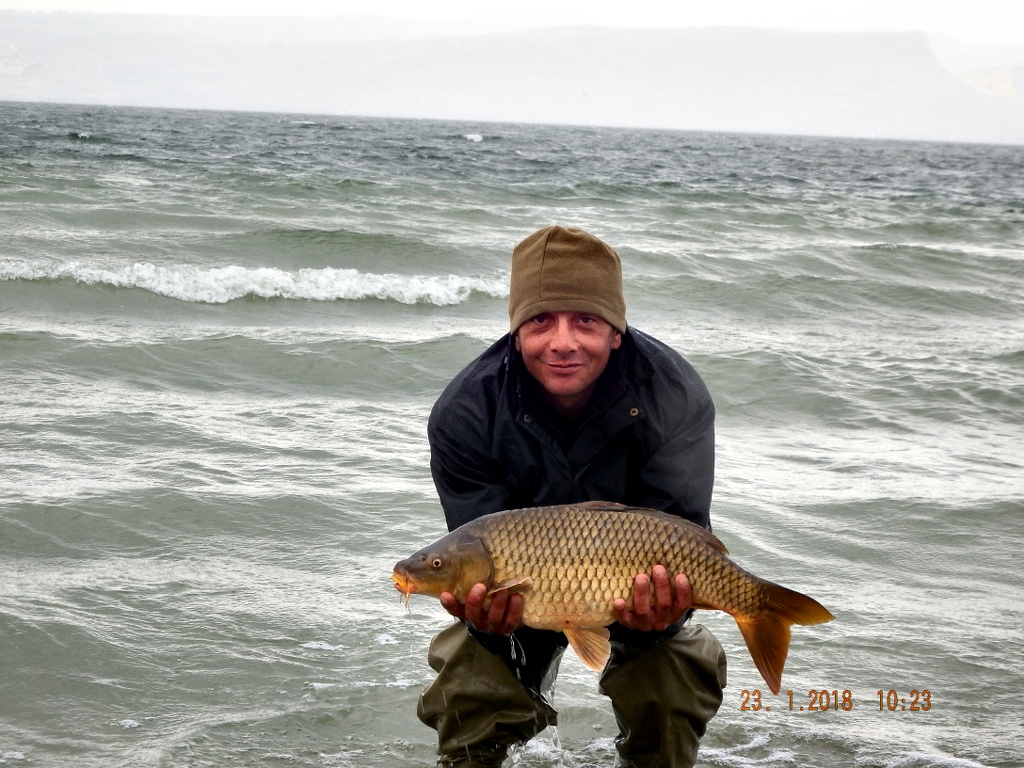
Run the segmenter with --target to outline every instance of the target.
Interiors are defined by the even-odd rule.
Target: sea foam
[[[322,641],[313,641],[302,644],[300,647],[305,649],[318,650],[333,651],[344,650],[344,645],[332,645]]]
[[[250,268],[236,265],[208,268],[185,265],[160,266],[149,263],[109,265],[85,261],[36,263],[15,259],[2,259],[0,263],[0,280],[70,280],[89,285],[104,285],[121,288],[138,288],[160,295],[188,302],[223,303],[248,296],[322,301],[378,299],[410,304],[454,305],[464,302],[475,292],[500,298],[507,296],[507,275],[495,274],[487,276],[378,274],[345,268],[310,268],[288,271],[270,267]]]

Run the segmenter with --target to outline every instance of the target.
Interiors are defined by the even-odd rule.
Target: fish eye
[[[442,565],[442,559],[439,557],[434,557],[431,563],[434,568],[440,568]]]

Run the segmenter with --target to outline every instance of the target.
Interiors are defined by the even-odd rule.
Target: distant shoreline
[[[377,115],[363,115],[243,109],[206,108],[76,102],[34,101],[11,99],[0,99],[0,104],[47,107],[75,107],[85,109],[158,111],[271,116],[320,121],[392,121],[400,123],[415,123],[419,122],[458,125],[461,130],[479,132],[488,126],[496,130],[502,127],[517,126],[557,129],[561,128],[602,131],[631,131],[699,135],[716,135],[772,139],[790,138],[796,141],[825,141],[862,142],[874,144],[919,144],[1008,147],[1013,148],[1023,146],[1024,142],[1017,142],[863,137],[836,135],[707,130],[683,128],[664,128],[629,125],[599,125],[560,123],[534,123],[509,121],[412,117]]]

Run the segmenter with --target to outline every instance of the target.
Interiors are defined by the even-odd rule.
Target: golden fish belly
[[[533,586],[524,596],[524,623],[533,628],[559,630],[576,627],[597,627],[613,623],[612,603],[616,598],[630,595],[633,580],[637,572],[624,568],[610,568],[604,565],[584,563],[577,565],[550,565],[531,571]]]

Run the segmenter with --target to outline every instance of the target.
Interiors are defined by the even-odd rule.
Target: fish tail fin
[[[781,687],[781,676],[788,653],[791,634],[790,624],[809,625],[823,623],[834,619],[833,615],[818,602],[802,594],[769,582],[763,582],[762,587],[762,607],[755,615],[735,615],[736,620],[753,661],[774,694],[778,694]]]

